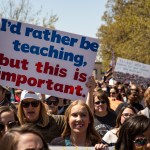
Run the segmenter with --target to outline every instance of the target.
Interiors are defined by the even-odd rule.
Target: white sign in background
[[[50,146],[49,149],[52,150],[95,150],[95,148],[93,147],[70,147],[72,146],[68,147],[64,146],[65,147],[59,146]],[[112,147],[108,147],[103,150],[113,150],[116,148]]]
[[[150,65],[145,64],[134,61],[129,60],[121,58],[118,58],[117,61],[114,71],[117,72],[128,73],[132,75],[133,74],[146,78],[150,78]]]
[[[2,19],[0,26],[0,84],[5,85],[16,88],[24,89],[32,91],[55,96],[74,100],[77,99],[85,99],[87,94],[87,89],[85,85],[88,77],[92,75],[92,69],[93,71],[97,50],[99,45],[97,39],[60,31],[41,27],[33,25],[10,20],[6,19]]]

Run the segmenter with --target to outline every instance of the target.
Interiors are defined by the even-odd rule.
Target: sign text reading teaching
[[[21,51],[25,53],[29,53],[37,55],[40,55],[45,57],[49,57],[57,59],[62,60],[73,62],[74,62],[74,66],[80,67],[81,66],[86,66],[87,62],[85,61],[84,60],[84,56],[79,54],[75,55],[74,52],[65,52],[64,46],[63,48],[62,46],[59,50],[57,49],[52,45],[51,45],[48,47],[40,47],[36,45],[30,45],[27,43],[22,43],[18,40],[14,40],[12,44],[14,45],[14,50],[17,51]],[[75,45],[78,41],[78,39],[71,37],[64,35],[66,36],[63,36],[57,33],[57,31],[53,30],[51,31],[47,29],[43,30],[45,31],[37,30],[35,29],[30,27],[26,27],[25,34],[26,37],[31,37],[33,38],[51,42],[53,43],[62,44],[62,45],[74,47]],[[2,31],[6,31],[8,28],[6,27],[9,27],[9,29],[11,33],[20,35],[21,33],[21,27],[22,23],[18,22],[16,24],[12,24],[11,22],[6,19],[2,19],[2,25],[0,30]],[[79,48],[86,50],[90,50],[96,53],[99,45],[95,42],[89,43],[91,42],[87,40],[86,37],[82,37],[81,39]]]

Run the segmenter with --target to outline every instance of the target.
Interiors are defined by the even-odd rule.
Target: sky
[[[81,35],[85,36],[92,37],[96,38],[96,34],[98,29],[103,22],[102,22],[101,18],[103,14],[106,9],[105,7],[107,0],[30,0],[30,2],[32,5],[35,11],[38,10],[42,5],[42,12],[41,17],[45,17],[47,13],[55,15],[56,14],[59,18],[57,22],[55,24],[55,28],[58,30],[64,31]]]

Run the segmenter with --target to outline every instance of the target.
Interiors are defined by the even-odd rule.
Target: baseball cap
[[[59,98],[55,96],[49,95],[45,95],[45,100],[46,100],[51,97],[54,97],[55,100],[59,101]]]
[[[52,96],[50,95],[45,95],[45,99],[47,99]]]
[[[30,98],[37,100],[42,100],[42,95],[40,93],[36,93],[31,91],[23,90],[21,94],[20,100],[22,101],[23,100]]]

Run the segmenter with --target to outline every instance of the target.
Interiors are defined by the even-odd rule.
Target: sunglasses
[[[136,147],[140,147],[146,145],[148,141],[148,139],[144,137],[140,137],[142,138],[138,138],[133,141]]]
[[[110,94],[117,94],[114,92],[110,92]]]
[[[121,115],[125,118],[131,117],[131,116],[135,114],[128,113],[124,113]]]
[[[139,91],[136,89],[130,89],[131,93],[132,91],[137,92]]]
[[[56,106],[58,105],[58,101],[46,101],[44,102],[48,105],[52,105],[52,103],[55,107]]]
[[[117,90],[122,91],[124,89],[119,89]]]
[[[97,104],[95,105],[104,104],[107,102],[103,100],[99,101],[93,103]]]
[[[24,102],[20,103],[22,104],[22,107],[27,108],[30,106],[30,103],[32,107],[38,107],[40,102],[38,101],[32,101],[30,102]]]
[[[1,122],[0,123],[0,132],[4,130],[5,129],[5,125],[6,126],[10,129],[16,126],[17,125],[16,121],[10,121],[12,122],[7,122],[9,123],[5,124]]]

